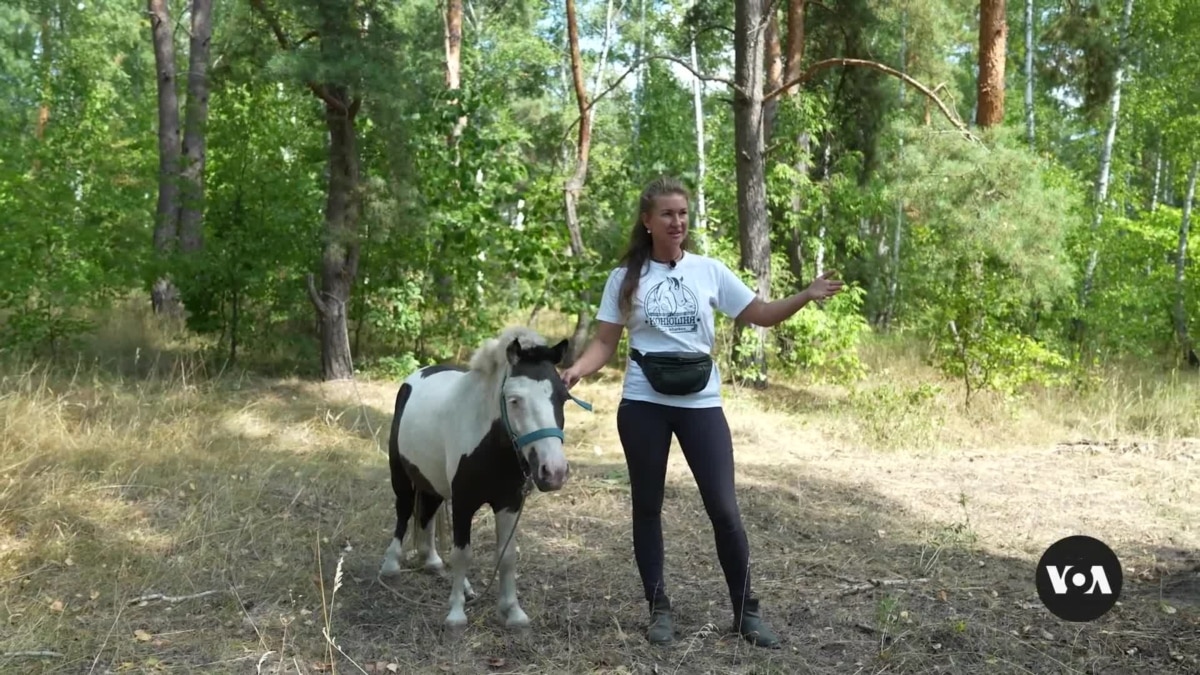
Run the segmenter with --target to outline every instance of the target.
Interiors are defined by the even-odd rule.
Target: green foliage
[[[88,309],[106,307],[121,287],[135,283],[148,256],[147,205],[152,213],[153,201],[148,196],[153,145],[149,122],[154,113],[137,98],[138,86],[146,81],[136,16],[129,7],[105,7],[103,12],[85,11],[84,6],[53,7],[27,2],[24,7],[2,10],[0,24],[14,29],[16,52],[1,57],[15,69],[0,78],[0,108],[19,112],[0,123],[0,202],[4,235],[0,240],[0,316],[10,316],[0,329],[4,343],[10,348],[57,348],[62,340],[76,336],[92,325],[83,318]],[[52,13],[56,24],[46,23]],[[51,25],[63,32],[48,32]]]
[[[574,167],[577,118],[561,8],[553,3],[513,2],[472,4],[463,23],[461,90],[446,90],[443,6],[432,0],[386,5],[268,0],[293,48],[282,51],[266,22],[246,2],[219,2],[214,12],[204,249],[191,256],[157,257],[151,243],[157,171],[156,77],[145,9],[123,1],[77,5],[19,0],[0,9],[0,219],[0,335],[6,348],[60,351],[91,328],[84,318],[167,271],[179,281],[191,330],[213,345],[215,356],[273,368],[314,367],[317,334],[305,278],[319,268],[328,171],[324,105],[307,83],[341,82],[364,101],[357,115],[361,254],[349,312],[355,363],[394,378],[419,364],[459,358],[506,322],[539,307],[570,316],[594,313],[606,275],[624,249],[643,184],[662,172],[680,177],[706,194],[705,250],[754,283],[740,267],[733,115],[728,87],[711,80],[702,85],[706,177],[701,187],[691,82],[679,64],[660,59],[626,72],[642,54],[667,54],[689,62],[692,30],[698,30],[698,68],[708,74],[730,71],[728,2],[661,2],[643,15],[637,3],[618,4],[604,72],[597,75],[607,2],[580,2],[584,78],[595,106],[588,176],[578,206],[586,253],[570,255],[563,188]],[[1172,350],[1171,301],[1181,291],[1189,318],[1200,315],[1200,288],[1189,259],[1181,285],[1173,277],[1185,177],[1200,137],[1200,90],[1179,85],[1194,80],[1200,22],[1181,0],[1135,6],[1109,197],[1099,229],[1091,230],[1091,204],[1114,72],[1121,0],[1040,6],[1035,77],[1036,155],[1025,149],[1021,68],[1013,68],[1004,127],[976,145],[954,133],[924,96],[875,70],[831,67],[776,104],[766,166],[772,300],[796,293],[822,268],[839,270],[849,291],[821,307],[809,307],[766,333],[770,376],[856,385],[866,372],[856,353],[873,325],[915,332],[928,342],[943,374],[1006,395],[1062,381],[1069,369],[1072,320],[1081,315],[1089,324],[1089,359],[1158,358]],[[854,1],[830,11],[814,6],[806,16],[805,64],[832,57],[868,58],[903,68],[966,119],[974,102],[977,3],[961,0]],[[872,434],[922,435],[883,422],[913,414],[925,394],[880,390],[854,400],[882,411]],[[1076,308],[1077,285],[1092,249],[1100,260],[1089,304]],[[187,31],[175,30],[179,74],[186,72]],[[723,316],[718,323],[723,363],[734,326]],[[1023,35],[1013,29],[1008,52],[1023,56]],[[741,348],[758,348],[749,330]]]
[[[1045,163],[1018,146],[1002,131],[986,144],[973,144],[943,135],[913,134],[891,180],[891,193],[904,204],[910,229],[909,255],[903,260],[906,281],[905,321],[927,333],[936,344],[937,363],[949,374],[964,377],[970,392],[983,388],[1009,393],[1037,376],[1034,369],[1058,364],[1059,358],[1038,338],[1037,317],[1071,296],[1073,270],[1067,248],[1067,234],[1082,226],[1080,198],[1045,177]]]
[[[965,330],[952,327],[953,340],[942,340],[937,343],[934,356],[944,372],[963,381],[965,386],[965,402],[969,404],[973,393],[985,390],[995,392],[1010,401],[1028,385],[1056,386],[1069,383],[1070,362],[1062,355],[1029,337],[990,323],[984,323]]]
[[[852,382],[866,375],[867,369],[859,358],[857,349],[870,329],[861,311],[866,292],[859,286],[850,286],[841,294],[827,301],[823,307],[803,310],[775,328],[778,364],[784,376],[794,376],[802,372],[808,373],[814,380],[844,384]]]
[[[928,447],[934,443],[944,415],[935,403],[935,399],[942,391],[941,386],[925,383],[913,387],[888,383],[868,388],[853,387],[848,402],[860,424],[863,435],[873,448],[915,448]]]
[[[1100,244],[1098,272],[1086,319],[1097,328],[1090,345],[1101,354],[1114,356],[1120,354],[1146,358],[1167,353],[1173,346],[1171,309],[1175,292],[1175,261],[1181,215],[1180,209],[1162,207],[1136,220],[1111,215],[1102,222],[1097,238]],[[1194,316],[1200,309],[1200,284],[1195,274],[1185,280],[1184,292],[1188,309]]]

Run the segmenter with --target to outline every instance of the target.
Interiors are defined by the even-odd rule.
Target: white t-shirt
[[[651,260],[647,261],[632,300],[628,321],[622,318],[617,299],[626,270],[620,266],[610,272],[596,318],[601,321],[625,325],[629,332],[629,346],[644,353],[659,351],[690,351],[711,354],[715,338],[714,309],[735,318],[752,302],[756,294],[722,262],[713,258],[686,252],[674,267]],[[623,387],[623,398],[689,408],[718,407],[722,404],[719,373],[715,363],[707,388],[691,395],[665,395],[655,391],[646,379],[637,363],[628,357]]]

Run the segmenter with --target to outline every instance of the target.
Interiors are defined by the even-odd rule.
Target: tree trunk
[[[707,167],[706,161],[704,116],[703,109],[703,81],[693,74],[692,81],[696,143],[697,147],[697,182],[696,187],[697,209],[695,232],[701,254],[708,255],[707,210],[706,199],[704,191]],[[691,64],[693,71],[699,72],[699,66],[694,32],[690,46]]]
[[[632,138],[632,147],[638,147],[640,138],[643,113],[645,106],[644,97],[646,64],[641,60],[645,53],[646,19],[645,6],[647,0],[639,0],[638,38],[634,50],[634,62],[638,64],[635,85],[631,96],[633,100],[634,114]],[[640,170],[640,154],[636,154],[635,158],[636,168]]]
[[[575,168],[571,177],[565,182],[564,197],[572,256],[579,260],[585,255],[580,222],[577,211],[579,196],[586,181],[591,134],[591,114],[582,69],[578,27],[574,0],[566,0],[567,27],[570,52],[571,72],[579,115],[579,132],[576,149]],[[568,360],[571,364],[583,353],[590,324],[591,313],[586,309],[589,294],[584,292],[582,299],[584,308],[580,309],[574,331],[570,341],[571,349]]]
[[[612,37],[614,30],[614,11],[613,0],[607,0],[605,28],[602,40],[600,58],[593,80],[592,91],[601,91],[603,84],[603,79],[607,66],[608,55],[611,47]],[[589,124],[594,124],[595,108],[590,106],[588,110],[589,118]]]
[[[756,281],[755,291],[760,298],[768,299],[770,289],[770,246],[765,193],[763,119],[764,42],[759,27],[762,22],[762,0],[737,1],[735,12],[735,80],[734,107],[737,198],[741,259],[741,267],[752,272]],[[738,324],[734,342],[739,381],[761,388],[767,385],[767,367],[764,349],[767,337],[765,328],[753,327],[758,338],[752,348],[744,348],[742,341],[743,324]]]
[[[1101,152],[1099,171],[1096,184],[1093,219],[1091,228],[1093,235],[1097,232],[1102,222],[1103,214],[1108,195],[1108,191],[1111,172],[1111,160],[1119,117],[1120,102],[1124,71],[1124,61],[1121,55],[1127,41],[1133,0],[1125,0],[1117,54],[1117,65],[1114,76],[1114,83],[1110,101],[1109,123]],[[1098,263],[1098,248],[1093,244],[1086,266],[1080,293],[1079,304],[1081,309],[1086,308],[1094,280],[1095,269]],[[1082,341],[1084,328],[1082,321],[1077,324],[1078,333],[1077,337]]]
[[[445,81],[448,91],[457,93],[461,87],[461,54],[463,11],[462,0],[448,0],[444,17]],[[444,272],[437,277],[435,293],[437,301],[442,306],[451,306],[454,301],[454,278],[449,272]],[[453,152],[452,165],[457,168],[461,162],[461,152],[459,146],[459,140],[467,123],[466,116],[460,116],[446,135],[447,145]],[[457,97],[452,94],[449,101],[450,106],[457,104]],[[456,177],[451,181],[456,192],[460,186]],[[444,240],[446,235],[445,231],[441,231],[436,235]]]
[[[977,86],[976,124],[981,127],[991,127],[1001,123],[1004,115],[1005,87],[1005,58],[1007,31],[1005,8],[1005,0],[980,0],[979,50],[979,72]]]
[[[158,195],[153,239],[155,250],[160,256],[166,256],[173,252],[178,236],[180,205],[180,188],[178,182],[180,162],[180,126],[172,25],[165,0],[148,0],[148,5],[157,76],[159,172],[158,181]],[[153,311],[157,314],[176,315],[180,310],[178,292],[167,276],[162,276],[154,282],[151,295]]]
[[[211,14],[212,0],[192,0],[191,31],[189,54],[189,65],[182,151],[183,163],[181,174],[181,199],[179,223],[180,248],[185,254],[201,250],[203,239],[202,232],[206,159],[205,134],[209,97],[207,74],[209,63],[212,18]]]
[[[50,103],[52,96],[52,81],[53,73],[51,49],[52,48],[50,18],[47,14],[41,18],[37,43],[39,67],[41,82],[41,91],[35,130],[35,139],[40,143],[44,138],[44,134],[49,121],[51,112]],[[31,167],[31,175],[36,175],[40,170],[40,160],[35,152]]]
[[[1035,110],[1034,87],[1034,0],[1026,0],[1024,21],[1025,25],[1025,96],[1026,130],[1028,143],[1031,151],[1035,150]]]
[[[778,13],[772,9],[773,0],[763,0],[764,11],[771,10],[767,23],[765,38],[765,74],[766,72],[764,95],[776,89],[783,84],[783,61],[778,17]],[[770,144],[779,101],[777,97],[763,103],[763,129],[764,145]]]
[[[1198,169],[1200,169],[1200,160],[1193,162],[1189,174],[1178,239],[1175,266],[1175,283],[1174,322],[1175,333],[1185,359],[1194,365],[1197,359],[1189,332],[1188,319],[1185,304],[1185,273],[1192,206],[1194,202]]]
[[[797,82],[802,72],[802,62],[805,44],[805,16],[806,0],[789,0],[787,7],[787,32],[785,44],[784,73],[784,82]],[[804,232],[799,217],[803,206],[802,193],[798,189],[792,193],[790,208],[796,220],[790,229],[788,250],[789,270],[794,278],[798,291],[806,285],[804,281],[804,249],[803,240]],[[796,138],[797,153],[793,166],[794,171],[801,176],[807,176],[809,171],[809,160],[811,144],[810,136],[807,131],[801,131]],[[797,95],[800,89],[798,84],[788,87],[780,96],[789,97]]]
[[[320,328],[322,375],[325,380],[352,379],[354,375],[349,342],[347,308],[357,273],[360,245],[357,236],[359,209],[357,190],[359,183],[359,167],[357,154],[355,119],[359,106],[359,100],[350,101],[345,86],[325,84],[322,88],[326,109],[326,122],[329,134],[329,181],[325,214],[325,238],[322,260],[322,272],[320,293],[309,283],[310,297],[317,311]]]
[[[878,325],[885,329],[889,327],[894,316],[900,275],[900,249],[903,237],[904,218],[903,201],[897,198],[895,205],[895,215],[891,246],[882,246],[887,249],[888,263],[884,266],[887,276],[887,286],[882,310],[877,318]],[[898,67],[899,72],[907,72],[907,12],[903,10],[901,21],[901,34]],[[900,107],[904,106],[906,94],[906,84],[902,79],[899,84],[898,98]],[[904,150],[904,140],[899,138],[897,150],[897,161],[901,160]],[[887,236],[886,224],[881,230],[881,240]]]
[[[1150,199],[1149,210],[1152,214],[1157,208],[1159,199],[1160,182],[1163,167],[1162,144],[1162,137],[1158,138],[1155,155],[1155,162]]]
[[[805,18],[806,0],[789,0],[787,12],[787,27],[785,69],[784,80],[788,82],[796,82],[802,72],[802,62],[805,45]],[[796,94],[799,90],[799,84],[790,87],[785,93],[790,96]]]
[[[462,0],[448,0],[446,14],[445,50],[446,54],[446,85],[449,91],[456,92],[461,88],[461,52],[463,17],[463,7]],[[456,162],[457,160],[457,143],[467,122],[466,116],[458,118],[451,132],[449,141],[450,145],[456,148]],[[452,99],[451,104],[457,103],[457,99]]]

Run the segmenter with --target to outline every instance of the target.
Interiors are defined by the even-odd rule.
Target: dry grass
[[[414,571],[389,588],[375,577],[394,522],[383,443],[396,388],[391,382],[331,386],[295,380],[208,373],[186,358],[164,359],[155,368],[81,364],[77,370],[10,364],[0,375],[0,671],[8,673],[176,672],[249,673],[371,672],[970,673],[1196,672],[1200,667],[1200,476],[1196,382],[1120,385],[1071,401],[1045,395],[1014,412],[991,401],[963,411],[958,392],[901,354],[870,354],[876,374],[856,391],[780,384],[765,392],[727,391],[727,407],[737,446],[741,505],[754,552],[754,579],[769,618],[788,640],[783,651],[758,651],[727,634],[729,612],[706,516],[680,453],[672,455],[664,517],[668,578],[684,639],[676,648],[654,649],[642,639],[645,613],[631,551],[625,471],[613,417],[619,395],[619,373],[607,371],[576,390],[596,411],[568,410],[568,453],[573,462],[573,482],[559,494],[534,496],[521,520],[518,588],[535,626],[529,635],[511,635],[494,620],[492,591],[468,611],[471,623],[459,640],[442,634],[449,582]],[[1033,563],[1048,543],[1073,532],[1091,533],[1113,545],[1127,568],[1122,604],[1094,625],[1061,624],[1040,606],[1033,588]],[[490,513],[476,519],[473,586],[486,588],[496,543]],[[871,578],[909,581],[846,594]],[[939,382],[942,391],[907,398],[922,382]]]

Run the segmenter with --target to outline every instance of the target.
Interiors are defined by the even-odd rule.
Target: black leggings
[[[749,579],[749,548],[734,490],[734,469],[731,433],[722,408],[690,409],[622,399],[617,410],[617,426],[630,476],[635,557],[648,603],[666,597],[663,573],[663,545],[661,519],[667,463],[672,433],[676,436],[696,483],[713,528],[718,559],[722,567],[734,610],[739,610],[744,599],[752,598]]]

